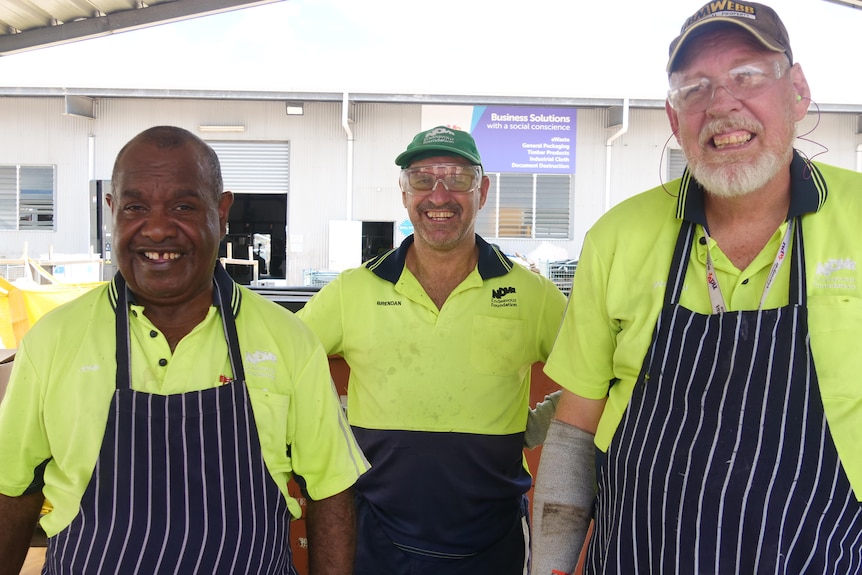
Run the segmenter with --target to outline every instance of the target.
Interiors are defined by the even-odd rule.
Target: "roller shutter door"
[[[216,152],[220,160],[224,181],[225,190],[235,193],[278,194],[289,194],[289,142],[211,141],[207,142]]]

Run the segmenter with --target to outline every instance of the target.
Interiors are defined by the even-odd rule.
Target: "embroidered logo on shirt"
[[[246,353],[244,362],[246,379],[253,378],[262,378],[272,380],[275,378],[276,370],[273,364],[277,362],[277,357],[273,352],[259,350],[254,352]]]
[[[511,286],[506,287],[499,287],[491,291],[492,298],[491,303],[492,307],[517,307],[518,303],[517,298],[507,298],[511,294],[516,294],[516,289]]]
[[[819,275],[826,275],[828,276],[835,272],[843,270],[856,270],[856,262],[850,259],[833,259],[823,263],[818,263],[816,273]]]
[[[378,300],[376,303],[377,306],[401,306],[403,302],[396,300]]]
[[[816,277],[814,283],[817,288],[837,289],[850,289],[854,290],[857,288],[856,271],[856,262],[851,259],[831,259],[827,261],[818,263],[816,269]]]
[[[259,351],[251,353],[247,353],[245,358],[248,363],[255,365],[261,362],[266,361],[271,361],[275,362],[277,359],[275,355],[271,352]]]

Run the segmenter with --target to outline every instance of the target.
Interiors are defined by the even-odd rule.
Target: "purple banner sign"
[[[490,172],[544,173],[575,174],[576,110],[571,108],[540,108],[509,106],[475,106],[473,110],[472,133],[479,149],[485,171]]]

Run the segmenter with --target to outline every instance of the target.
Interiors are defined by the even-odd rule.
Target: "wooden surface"
[[[21,575],[39,575],[41,572],[45,557],[46,547],[31,547],[26,558],[23,566],[20,572]]]

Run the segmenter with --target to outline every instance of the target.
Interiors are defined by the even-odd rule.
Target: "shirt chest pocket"
[[[809,296],[808,301],[810,344],[822,400],[830,432],[842,464],[858,500],[862,501],[862,458],[858,447],[862,442],[862,428],[859,424],[859,418],[862,411],[862,354],[859,349],[862,338],[862,299],[849,296]]]
[[[473,322],[471,344],[471,364],[477,372],[489,375],[507,375],[518,370],[526,364],[526,324],[525,320],[492,317],[488,316],[475,316]]]
[[[266,389],[257,389],[249,387],[248,392],[254,412],[256,426],[263,454],[270,468],[285,472],[290,471],[290,462],[286,452],[286,446],[292,443],[294,434],[293,423],[289,416],[291,396],[274,393]]]
[[[846,296],[813,296],[808,298],[809,327],[811,347],[822,395],[828,397],[858,400],[862,399],[862,355],[859,348],[862,337],[862,299]]]

